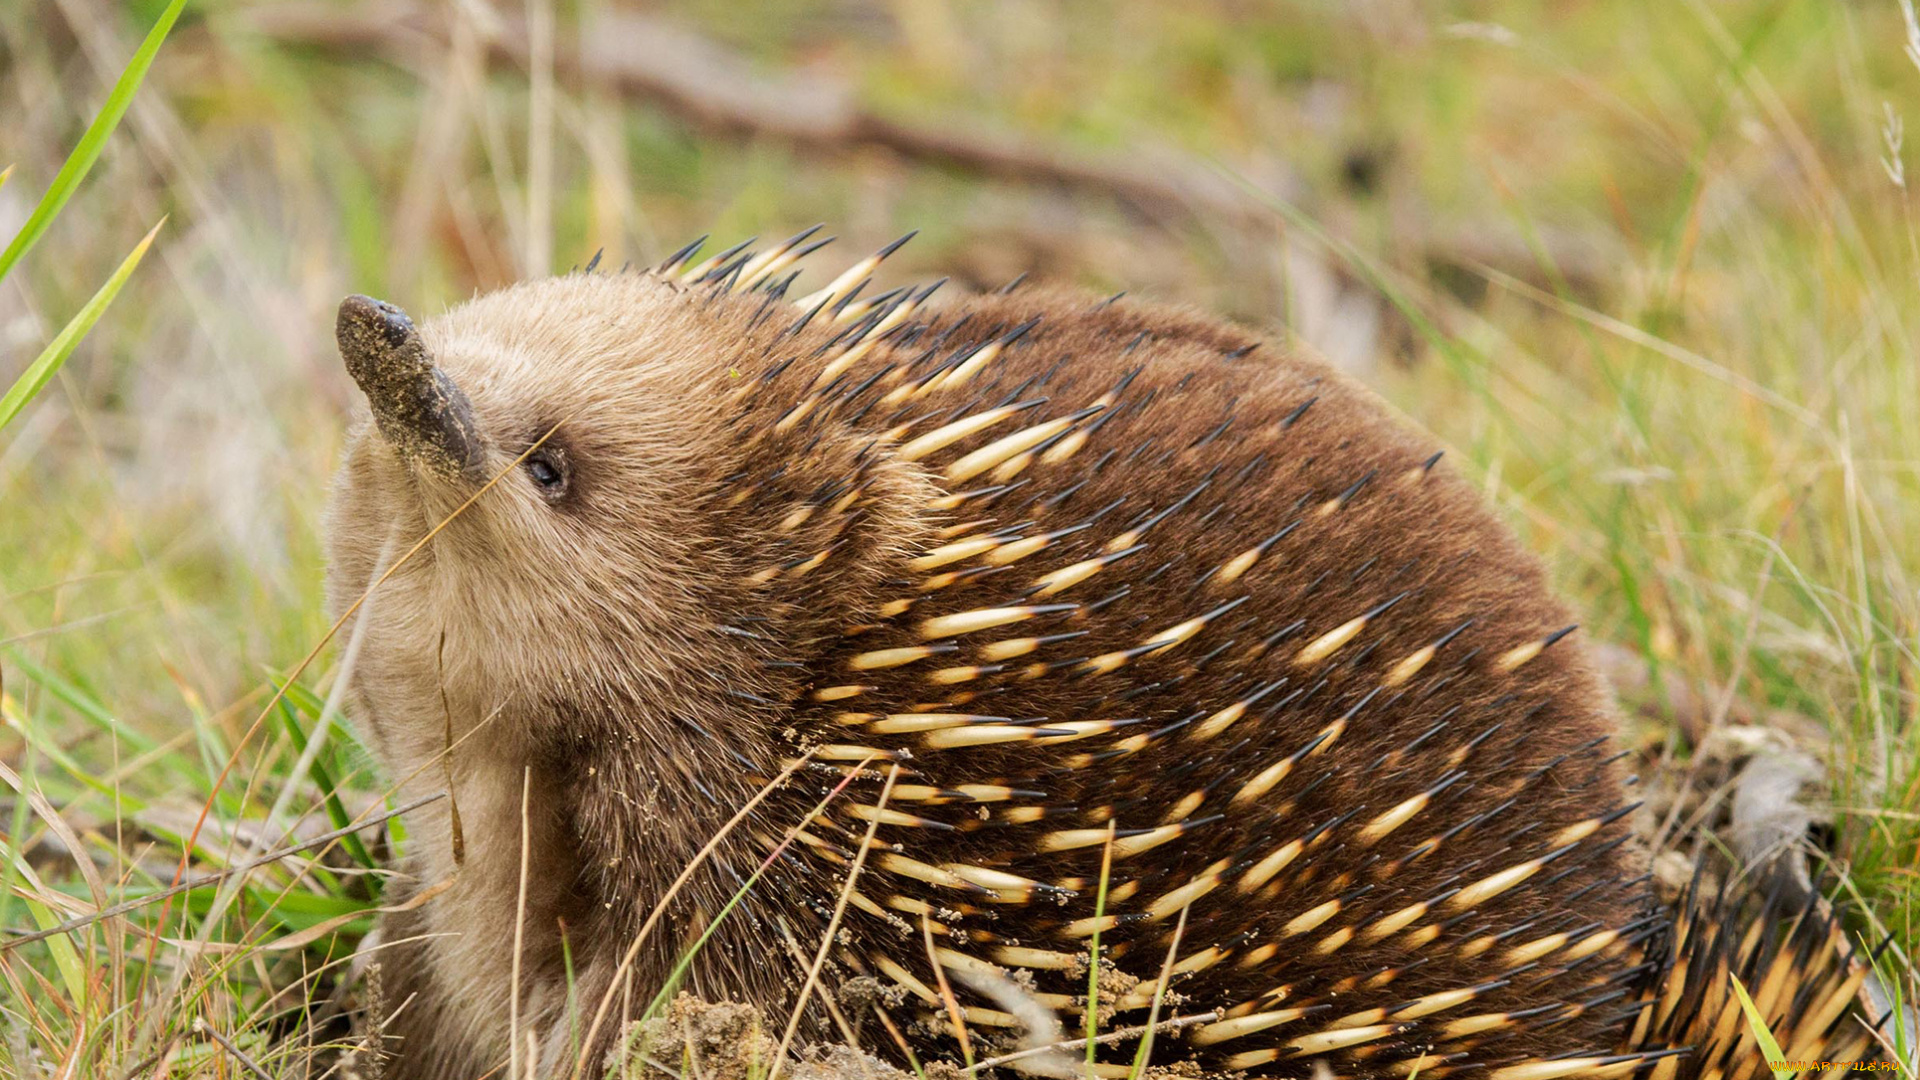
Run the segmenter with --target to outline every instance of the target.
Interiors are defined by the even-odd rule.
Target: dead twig
[[[250,1073],[260,1080],[273,1080],[273,1077],[248,1055],[215,1028],[200,1017],[195,1017],[192,1023],[194,1033],[204,1035],[216,1043]]]
[[[839,1031],[845,1044],[854,1051],[862,1051],[858,1040],[850,1023],[827,988],[816,980],[813,991]],[[789,927],[783,921],[778,927],[784,944],[797,963],[805,970],[810,962]],[[869,1080],[874,1080],[862,1052],[861,1059],[862,1072]]]
[[[974,1060],[971,1037],[967,1027],[964,1013],[952,989],[934,943],[930,918],[924,910],[919,918],[926,951],[937,985],[939,999],[943,1004],[960,1044],[964,1060],[972,1067]]]
[[[157,1065],[167,1052],[171,1050],[175,1041],[169,1038],[160,1048],[120,1074],[119,1080],[131,1080]]]
[[[1157,1033],[1166,1033],[1220,1019],[1221,1013],[1216,1010],[1205,1013],[1171,1018],[1150,1027],[1146,1025],[1117,1030],[1092,1039],[1092,1045],[1105,1045],[1143,1036],[1151,1030]],[[1085,1048],[1090,1041],[1083,1037],[1045,1046],[1030,1048],[979,1062],[960,1071],[970,1074],[1050,1051],[1067,1051]]]
[[[390,819],[446,797],[446,792],[436,792],[361,822],[317,836],[300,844],[276,850],[258,858],[221,871],[183,882],[151,895],[123,902],[86,915],[64,921],[50,928],[16,935],[0,943],[0,955],[37,941],[83,929],[101,920],[118,917],[150,904],[163,901],[190,890],[218,884],[234,876],[244,874],[287,857],[331,843],[345,836],[383,823]]]
[[[889,771],[860,847],[843,885],[802,988],[796,996],[795,1004],[770,1067],[768,1080],[777,1080],[805,1010],[808,998],[818,983],[820,973],[832,948],[842,919],[873,842],[900,771],[899,763],[894,763]]]

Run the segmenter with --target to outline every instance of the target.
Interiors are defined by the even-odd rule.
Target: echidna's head
[[[726,377],[724,351],[715,340],[723,320],[657,277],[629,275],[560,277],[496,292],[417,325],[394,305],[354,295],[339,308],[337,335],[345,365],[366,396],[371,417],[356,428],[334,495],[330,527],[330,601],[341,612],[431,530],[440,529],[377,593],[364,616],[361,681],[383,709],[415,699],[438,720],[438,681],[455,690],[455,712],[485,715],[523,703],[638,693],[696,659],[687,648],[715,527],[698,503],[726,466],[727,440],[719,422]]]
[[[663,746],[682,728],[740,738],[760,729],[740,711],[741,701],[785,696],[805,643],[843,622],[898,552],[918,543],[920,472],[870,454],[870,435],[771,430],[740,413],[751,379],[734,366],[765,362],[769,348],[810,350],[819,343],[756,319],[760,298],[715,296],[652,274],[573,275],[493,292],[418,326],[395,306],[355,295],[341,304],[336,331],[345,365],[367,397],[370,417],[356,428],[335,488],[328,526],[330,606],[341,614],[403,558],[347,629],[359,642],[353,688],[392,765],[444,749],[446,713],[456,731],[490,720],[503,738],[519,735],[550,747],[599,724]],[[753,583],[753,575],[788,550],[828,550],[834,557],[798,582]],[[820,490],[861,490],[857,514],[806,513]]]

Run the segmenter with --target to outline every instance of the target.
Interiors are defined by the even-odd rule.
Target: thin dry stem
[[[856,1050],[860,1050],[859,1041],[851,1025],[829,991],[823,986],[816,984],[812,990],[839,1031],[846,1045]],[[784,945],[796,961],[803,966],[807,964],[808,960],[788,926],[783,923],[778,926]]]
[[[445,678],[444,650],[446,639],[444,627],[439,635],[436,659],[440,696],[443,713],[445,751],[440,755],[443,765],[445,783],[449,798],[449,822],[451,854],[456,867],[464,866],[465,848],[463,828],[459,812],[452,767],[452,751],[455,744],[453,733],[453,722]]]
[[[519,1047],[520,993],[528,876],[530,860],[530,832],[529,817],[531,770],[529,766],[523,770],[523,787],[520,816],[521,824],[521,835],[516,916],[514,927],[509,1006],[509,1046]],[[509,1058],[513,1063],[512,1075],[518,1076],[518,1053],[512,1053]],[[529,1080],[537,1074],[531,1062],[527,1074]]]
[[[899,772],[899,763],[894,763],[890,768],[873,815],[870,819],[861,845],[840,892],[836,904],[802,988],[799,993],[771,1065],[768,1080],[777,1080],[786,1061],[786,1055],[804,1013],[807,999],[818,982],[819,975],[833,944],[856,882],[862,870]]]
[[[973,1055],[970,1036],[963,1013],[937,954],[933,939],[930,918],[923,912],[920,920],[926,952],[936,980],[938,991],[961,1046],[963,1056],[970,1066],[973,1061]]]
[[[87,915],[67,920],[52,927],[19,935],[0,943],[0,955],[30,943],[81,929],[101,920],[120,916],[148,905],[170,899],[184,892],[220,883],[230,877],[245,873],[296,854],[332,843],[347,835],[384,823],[388,820],[446,797],[445,792],[436,792],[361,822],[317,836],[300,844],[280,849],[236,866],[174,885],[158,893],[126,901]]]
[[[614,971],[606,991],[583,1037],[572,1075],[578,1077],[585,1068],[593,1041],[610,1010],[616,989],[630,970],[641,948],[671,902],[697,870],[711,855],[737,825],[743,820],[770,794],[785,784],[788,779],[811,759],[813,751],[810,747],[765,785],[727,821],[688,863],[657,902]]]
[[[897,1025],[877,1001],[870,1006],[872,1011],[907,1060],[919,1071],[918,1065],[910,1045]]]
[[[274,1078],[255,1061],[230,1040],[202,1018],[196,1017],[192,1023],[192,1029],[195,1033],[207,1036],[220,1046],[223,1051],[259,1080],[274,1080]]]

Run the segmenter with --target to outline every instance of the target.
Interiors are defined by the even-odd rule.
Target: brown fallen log
[[[637,11],[603,12],[579,42],[556,41],[554,69],[565,81],[607,87],[628,98],[648,101],[693,127],[718,134],[782,141],[804,151],[831,154],[866,149],[886,150],[906,161],[1105,198],[1159,223],[1194,222],[1213,226],[1280,230],[1281,216],[1221,167],[1167,147],[1135,146],[1119,152],[1088,151],[994,130],[964,117],[899,118],[868,107],[845,81],[812,72],[769,69],[682,25]],[[352,7],[298,0],[244,9],[231,16],[233,26],[288,45],[411,63],[445,51],[453,35],[452,6],[370,2]],[[1526,281],[1546,282],[1537,250],[1504,221],[1468,221],[1405,241],[1416,261],[1467,268],[1491,267]],[[1608,279],[1606,254],[1585,237],[1544,228],[1534,242],[1546,250],[1560,279],[1583,293],[1597,291]],[[494,67],[530,70],[529,37],[519,16],[485,12],[471,24]],[[1256,186],[1279,199],[1321,215],[1303,178],[1282,163],[1264,166]],[[1440,215],[1415,214],[1415,219],[1441,221]]]
[[[1123,154],[1064,150],[963,122],[907,122],[866,108],[843,82],[811,73],[765,70],[684,26],[637,12],[613,11],[601,15],[580,43],[556,45],[555,68],[563,78],[612,88],[625,95],[652,101],[691,125],[715,132],[780,140],[811,151],[883,148],[910,160],[1021,182],[1053,185],[1105,195],[1157,219],[1202,217],[1213,221],[1274,220],[1273,214],[1221,172],[1197,160],[1167,151],[1133,150]],[[446,48],[452,34],[449,9],[402,3],[351,6],[297,2],[251,8],[236,15],[238,26],[281,43],[404,61]],[[479,27],[491,63],[525,70],[529,65],[528,36],[517,19],[503,16],[497,24]],[[1290,174],[1266,186],[1291,202],[1303,186]]]

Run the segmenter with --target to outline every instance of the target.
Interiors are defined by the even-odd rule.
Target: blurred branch
[[[1067,149],[953,118],[911,121],[886,116],[864,105],[846,81],[810,72],[766,69],[685,26],[630,10],[609,10],[584,40],[555,42],[554,67],[568,78],[611,88],[626,96],[649,101],[697,128],[723,134],[780,140],[805,150],[831,153],[861,147],[889,150],[906,160],[1029,184],[1049,185],[1110,198],[1155,220],[1196,220],[1208,225],[1281,227],[1271,208],[1249,197],[1239,182],[1201,158],[1168,149],[1136,146],[1113,154]],[[298,0],[248,9],[236,16],[242,26],[282,44],[419,64],[450,47],[454,32],[449,8],[367,2],[355,7]],[[1403,237],[1415,257],[1431,264],[1493,266],[1524,280],[1551,284],[1554,276],[1585,293],[1606,279],[1603,255],[1578,237],[1545,231],[1530,243],[1504,220],[1456,221],[1444,232],[1436,228],[1443,215],[1416,213],[1423,235]],[[518,17],[485,12],[480,22],[487,59],[492,65],[529,73],[533,66],[527,28]],[[1314,213],[1309,185],[1282,163],[1252,180],[1268,194]],[[1552,261],[1555,274],[1542,273],[1541,258]]]
[[[435,792],[399,807],[320,835],[297,844],[275,850],[260,857],[222,870],[179,882],[167,888],[132,899],[34,931],[16,934],[0,942],[0,955],[33,942],[71,933],[105,919],[117,917],[183,893],[221,883],[231,878],[300,853],[327,845],[348,835],[370,828],[447,796],[447,792]]]
[[[806,149],[837,151],[859,146],[887,149],[908,159],[1024,182],[1055,185],[1107,195],[1153,216],[1272,221],[1270,213],[1244,197],[1237,186],[1202,161],[1170,152],[1085,153],[1055,149],[1031,140],[952,123],[912,123],[889,118],[864,107],[842,81],[808,73],[769,72],[685,27],[630,11],[608,11],[585,43],[556,45],[555,67],[569,77],[599,83],[661,106],[695,126],[722,133],[779,139]],[[407,4],[378,4],[347,8],[314,2],[251,8],[239,17],[243,25],[280,43],[405,60],[425,48],[444,49],[452,37],[448,18],[439,11]],[[527,33],[517,21],[503,20],[485,42],[492,63],[527,70],[531,65]],[[1289,174],[1266,185],[1291,201],[1301,192],[1299,180]]]

